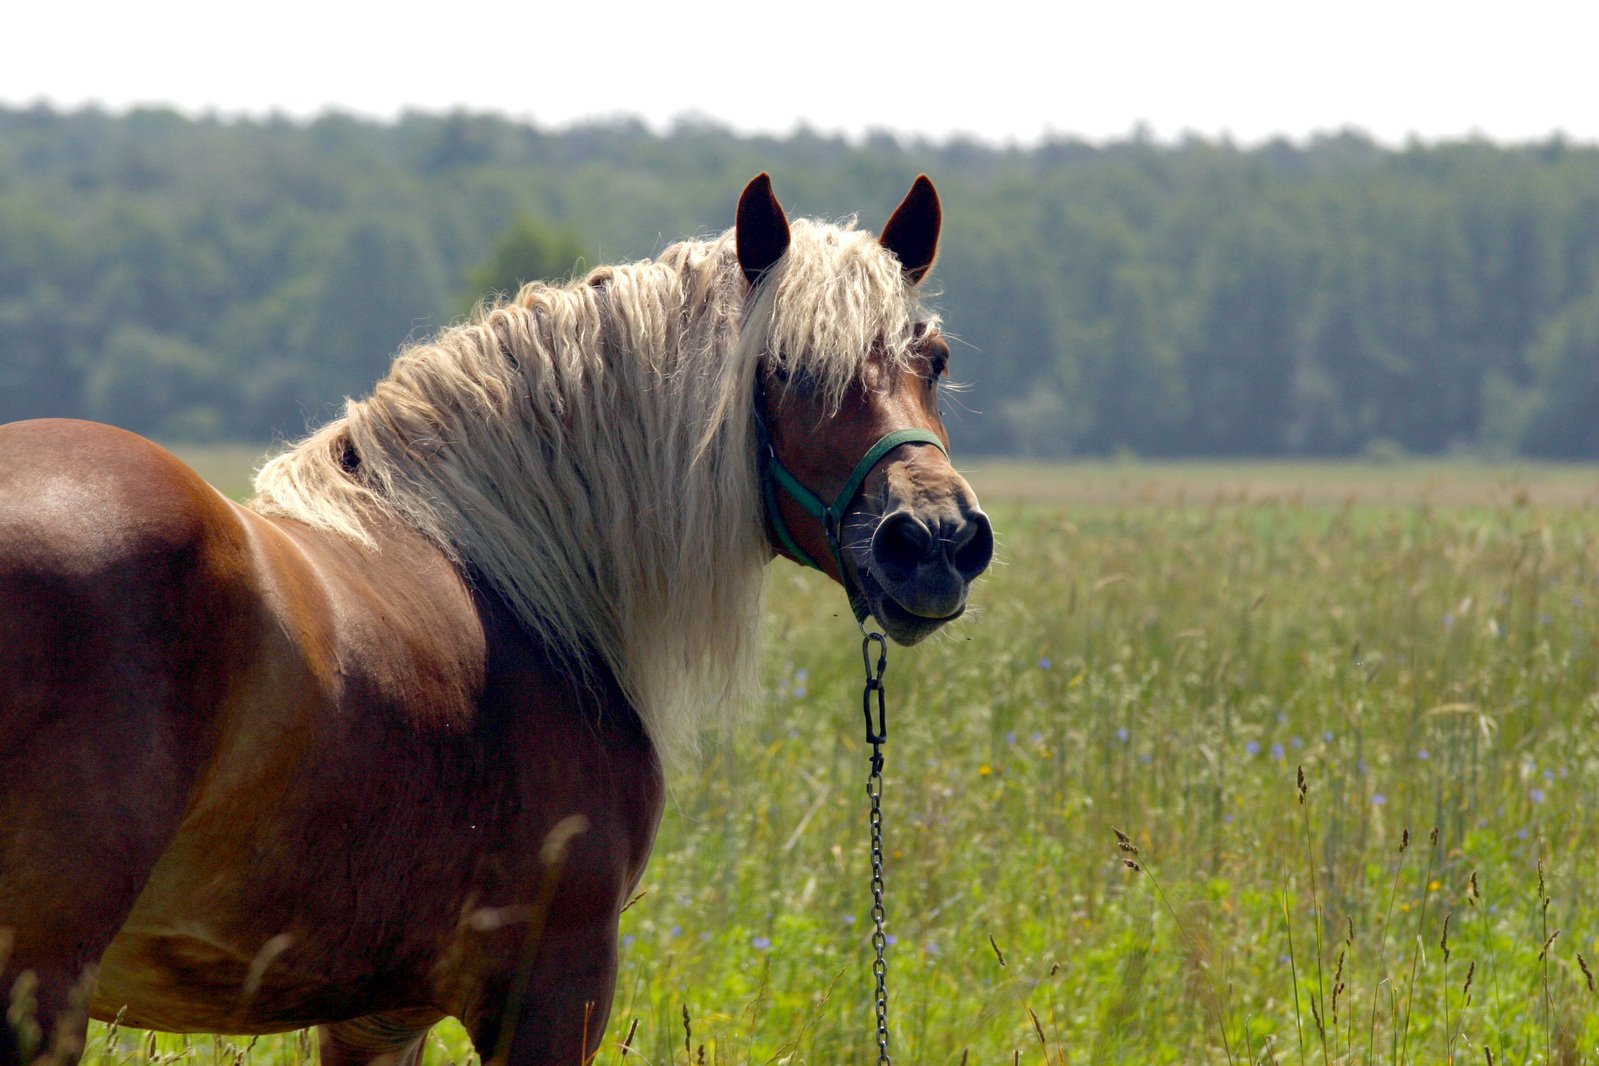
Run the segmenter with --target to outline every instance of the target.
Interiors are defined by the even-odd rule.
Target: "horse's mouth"
[[[966,604],[964,594],[959,605],[952,612],[934,617],[917,613],[896,599],[866,566],[859,570],[857,578],[873,617],[880,623],[885,633],[900,645],[911,646],[921,641],[946,624],[960,617],[965,612]]]

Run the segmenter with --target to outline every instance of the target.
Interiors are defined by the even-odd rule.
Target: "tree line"
[[[674,239],[724,230],[743,182],[767,169],[790,212],[833,217],[855,210],[876,229],[919,170],[932,174],[946,203],[946,231],[935,283],[963,389],[945,403],[953,434],[963,451],[1047,457],[1131,452],[1153,456],[1338,456],[1402,452],[1599,458],[1599,149],[1557,140],[1512,147],[1478,141],[1385,148],[1355,131],[1249,147],[1196,138],[1166,145],[1138,135],[1106,145],[1061,138],[1027,149],[871,135],[858,143],[802,130],[786,137],[740,136],[710,124],[684,122],[662,135],[625,120],[554,131],[481,114],[409,115],[387,124],[331,113],[312,121],[192,119],[165,110],[67,112],[0,108],[0,421],[46,414],[98,418],[170,441],[294,437],[370,387],[401,343],[451,322],[487,291],[653,253]]]

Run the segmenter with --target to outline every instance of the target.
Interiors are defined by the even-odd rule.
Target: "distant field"
[[[1414,460],[1385,464],[1346,461],[1126,462],[1036,462],[976,460],[959,464],[983,497],[1041,504],[1122,504],[1199,505],[1269,501],[1310,505],[1379,504],[1599,506],[1599,465],[1538,463],[1486,463],[1450,460]]]
[[[1000,528],[1001,562],[978,586],[971,617],[924,646],[891,652],[885,822],[894,1061],[915,1064],[1202,1064],[1599,1063],[1599,893],[1599,468],[1452,464],[987,464],[969,470]],[[618,998],[600,1064],[834,1065],[872,1061],[859,639],[835,586],[781,563],[769,569],[765,689],[735,733],[710,740],[703,765],[678,773],[642,897],[626,914]],[[291,1035],[242,1048],[163,1037],[151,1049],[97,1026],[97,1062],[305,1063],[310,1044]],[[441,1026],[428,1063],[462,1062],[470,1054],[458,1026]]]

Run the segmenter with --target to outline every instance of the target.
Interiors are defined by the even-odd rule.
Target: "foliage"
[[[1003,562],[978,586],[974,616],[927,646],[891,651],[885,809],[893,1041],[896,1061],[1094,1063],[1441,1062],[1599,1063],[1599,1001],[1586,974],[1599,959],[1599,905],[1590,888],[1599,803],[1599,519],[1591,476],[1576,505],[1528,507],[1525,487],[1479,480],[1497,506],[1424,503],[1437,470],[1394,488],[1390,467],[1369,474],[1378,504],[1308,503],[1305,488],[1220,494],[1204,503],[1188,468],[1125,468],[1118,498],[1050,505],[986,500],[1003,535]],[[617,1003],[600,1063],[840,1063],[872,1059],[860,638],[835,586],[783,563],[770,569],[766,690],[737,734],[714,741],[701,768],[678,777],[641,896],[627,912]],[[260,1041],[253,1062],[309,1061],[289,1036]],[[461,1061],[469,1052],[453,1026],[434,1041],[430,1062]],[[1071,499],[1074,473],[1033,468],[1027,478]],[[125,1033],[99,1061],[127,1061],[142,1037]],[[200,1040],[188,1056],[220,1061]]]
[[[527,282],[541,280],[561,281],[577,273],[584,255],[583,247],[571,233],[555,231],[527,214],[516,217],[508,231],[496,241],[492,254],[486,262],[468,272],[463,312],[480,300],[496,295],[505,296],[513,295]]]
[[[1400,454],[1480,451],[1594,458],[1593,309],[1599,289],[1599,149],[1559,141],[1510,148],[1474,141],[1388,150],[1353,132],[1250,148],[1196,139],[1165,147],[1140,137],[1101,146],[1060,139],[1026,150],[872,137],[860,145],[803,131],[782,140],[685,123],[663,137],[626,121],[553,132],[480,114],[408,115],[386,126],[331,113],[314,121],[187,119],[165,111],[59,113],[38,107],[0,112],[0,419],[87,414],[171,438],[295,436],[370,384],[405,338],[445,324],[485,291],[591,264],[648,256],[671,240],[729,226],[737,190],[756,171],[771,170],[791,211],[828,217],[858,207],[865,225],[878,226],[919,169],[933,174],[946,200],[948,226],[936,282],[958,350],[954,373],[972,388],[951,407],[952,429],[964,451],[1019,455],[1363,455],[1373,443]],[[149,385],[129,382],[135,348],[154,361]]]

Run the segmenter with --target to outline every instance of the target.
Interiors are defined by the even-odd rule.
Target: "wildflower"
[[[771,949],[773,945],[771,939],[765,936],[758,936],[753,939],[752,944],[756,950],[763,951],[767,951]]]
[[[1273,759],[1280,761],[1285,760],[1285,751],[1281,743],[1272,743],[1271,752]]]
[[[1546,796],[1544,790],[1540,788],[1534,788],[1530,790],[1529,795],[1533,802],[1539,804],[1545,802]]]
[[[1255,740],[1250,740],[1246,745],[1246,749],[1249,755],[1253,756],[1258,755],[1261,749],[1260,743]]]
[[[1380,807],[1386,805],[1387,799],[1383,793],[1378,792],[1373,794],[1372,798],[1372,802],[1374,806]]]
[[[1426,748],[1421,748],[1418,752],[1418,759],[1422,761],[1430,761],[1430,751]]]
[[[1046,657],[1041,659],[1039,662],[1039,668],[1043,670],[1050,670],[1052,667],[1052,660]]]
[[[1116,735],[1117,739],[1123,743],[1127,743],[1130,738],[1130,732],[1125,726],[1117,728]]]
[[[1454,615],[1446,612],[1443,616],[1442,621],[1443,627],[1446,629],[1452,628],[1455,620]]]
[[[992,775],[993,771],[993,768],[990,764],[984,763],[979,768],[978,772],[980,776],[986,777]]]

